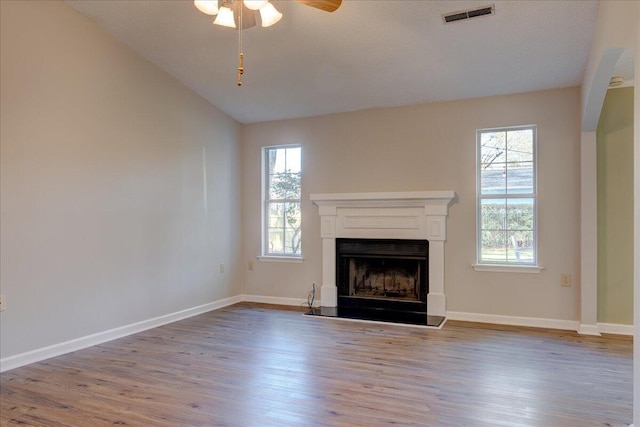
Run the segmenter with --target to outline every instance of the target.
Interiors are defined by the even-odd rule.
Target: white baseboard
[[[598,326],[599,325],[597,325],[580,324],[577,330],[578,333],[582,335],[601,336],[600,330]]]
[[[90,335],[78,338],[57,344],[0,359],[0,372],[4,372],[9,370],[64,354],[86,348],[147,330],[234,304],[242,301],[241,295],[232,297],[187,309],[150,319]]]
[[[536,318],[512,316],[497,315],[474,313],[459,312],[447,311],[447,318],[450,320],[455,320],[486,323],[506,325],[545,328],[552,329],[571,330],[576,331],[579,325],[578,321],[563,320],[555,319]]]
[[[601,333],[613,334],[633,336],[634,334],[634,326],[632,325],[615,324],[605,323],[597,323],[597,327]]]
[[[307,300],[300,298],[273,297],[269,296],[249,295],[244,294],[246,295],[241,295],[242,301],[245,302],[261,303],[279,305],[294,306],[307,307]],[[320,301],[316,299],[314,306],[319,307]]]

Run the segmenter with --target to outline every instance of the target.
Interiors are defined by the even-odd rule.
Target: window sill
[[[545,268],[540,266],[534,265],[516,265],[494,264],[472,264],[472,266],[475,271],[488,272],[496,272],[519,273],[538,274]]]
[[[257,259],[264,262],[270,262],[291,263],[301,263],[304,261],[304,257],[283,256],[258,256]]]

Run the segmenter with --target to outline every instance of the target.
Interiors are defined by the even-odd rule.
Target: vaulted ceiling
[[[242,88],[236,85],[238,30],[212,25],[212,18],[198,11],[192,1],[100,0],[66,0],[67,4],[93,20],[118,39],[240,122],[246,123],[336,113],[370,108],[399,106],[539,90],[580,85],[594,30],[598,6],[598,1],[494,1],[346,0],[336,12],[328,13],[291,1],[271,1],[284,15],[280,22],[269,28],[256,27],[243,31],[245,70]],[[444,25],[441,14],[495,3],[495,14]]]

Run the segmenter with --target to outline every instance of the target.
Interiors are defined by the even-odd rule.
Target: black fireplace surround
[[[346,317],[407,323],[426,324],[427,314],[428,275],[428,262],[429,242],[425,240],[393,239],[358,239],[336,238],[336,282],[338,293],[338,311],[342,316]]]

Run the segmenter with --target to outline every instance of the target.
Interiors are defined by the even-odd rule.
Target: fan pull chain
[[[242,87],[242,76],[244,72],[244,59],[242,43],[243,19],[243,6],[241,2],[239,8],[240,12],[239,21],[239,64],[237,78],[237,85]]]

